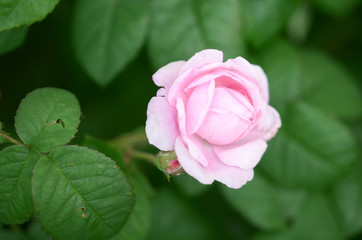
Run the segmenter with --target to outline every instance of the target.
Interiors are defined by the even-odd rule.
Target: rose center
[[[214,95],[207,113],[202,124],[196,133],[212,144],[223,145],[232,143],[236,141],[250,129],[254,120],[254,109],[248,98],[242,93],[229,88],[217,87],[215,90]]]

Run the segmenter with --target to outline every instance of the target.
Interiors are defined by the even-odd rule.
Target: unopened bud
[[[174,151],[160,151],[160,152],[157,157],[156,162],[157,167],[167,175],[171,175],[174,176],[182,174],[184,171],[178,160],[176,154],[175,155]]]

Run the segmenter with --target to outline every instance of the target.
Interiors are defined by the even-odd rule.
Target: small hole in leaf
[[[59,124],[61,124],[63,128],[65,128],[65,124],[63,120],[61,119],[57,119],[56,123]]]
[[[89,216],[85,214],[86,207],[79,207],[81,208],[77,208],[77,209],[82,211],[82,215],[80,216],[84,217],[88,217]]]

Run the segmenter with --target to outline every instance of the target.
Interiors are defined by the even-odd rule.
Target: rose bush
[[[150,143],[164,151],[175,151],[179,162],[186,172],[203,184],[210,184],[215,180],[219,181],[232,188],[239,188],[252,179],[254,174],[253,169],[260,160],[267,147],[266,141],[272,138],[276,133],[281,124],[278,112],[269,105],[269,94],[267,78],[262,69],[240,57],[223,62],[223,53],[217,50],[209,49],[197,53],[187,61],[180,61],[172,62],[161,68],[152,76],[156,85],[161,87],[149,103],[147,112],[146,133]]]

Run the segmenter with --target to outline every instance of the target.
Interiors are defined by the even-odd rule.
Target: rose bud
[[[152,76],[156,85],[161,87],[149,103],[147,111],[146,132],[149,142],[163,151],[175,151],[179,163],[186,172],[203,184],[210,184],[215,180],[223,183],[232,188],[239,188],[252,179],[254,174],[253,168],[258,164],[267,147],[266,141],[272,138],[281,126],[281,122],[278,112],[269,105],[269,93],[267,77],[260,67],[252,64],[240,57],[223,62],[223,53],[217,50],[209,49],[197,53],[187,61],[180,61],[172,62],[161,68]]]
[[[167,152],[161,151],[158,155],[156,161],[156,166],[167,175],[169,175],[174,176],[182,174],[184,172],[182,167],[178,160],[176,155],[173,151],[169,151]]]

